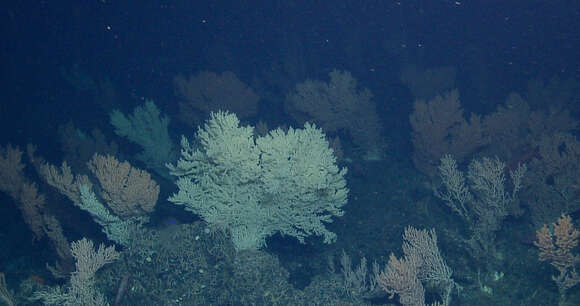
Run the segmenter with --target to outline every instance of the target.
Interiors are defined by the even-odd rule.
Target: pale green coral
[[[276,233],[292,236],[303,242],[306,237],[314,234],[323,237],[325,243],[332,243],[337,236],[325,228],[324,223],[332,222],[332,217],[344,214],[341,207],[346,204],[348,191],[344,177],[346,170],[337,168],[335,158],[322,131],[311,124],[305,124],[304,129],[275,130],[262,137],[256,137],[252,127],[240,127],[238,118],[234,114],[219,112],[212,114],[210,120],[196,133],[200,146],[197,150],[184,138],[182,142],[182,156],[175,166],[168,165],[172,174],[178,177],[177,184],[180,190],[168,199],[174,203],[184,205],[186,209],[202,216],[205,221],[230,231],[237,249],[256,249],[264,246],[266,238]]]
[[[147,100],[144,105],[135,108],[132,115],[126,116],[118,110],[114,110],[110,115],[110,122],[115,128],[115,133],[120,136],[125,137],[129,140],[141,146],[144,150],[136,156],[138,159],[144,162],[147,167],[157,172],[162,176],[166,176],[165,162],[173,159],[173,143],[169,135],[168,126],[170,121],[167,116],[162,116],[160,111],[152,100]]]

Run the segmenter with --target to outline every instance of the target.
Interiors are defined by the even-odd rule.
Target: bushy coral
[[[274,130],[262,137],[255,137],[253,127],[241,127],[235,114],[223,112],[211,113],[211,119],[196,133],[199,148],[193,147],[185,137],[182,141],[182,156],[176,165],[169,165],[172,174],[178,177],[177,184],[180,190],[168,199],[172,202],[184,206],[188,210],[199,215],[209,223],[230,231],[237,250],[258,249],[264,246],[266,238],[277,233],[294,237],[301,242],[311,234],[322,236],[325,243],[332,243],[337,236],[325,228],[324,223],[332,222],[332,217],[344,214],[341,207],[346,204],[348,191],[344,177],[346,170],[337,168],[335,158],[322,131],[311,124],[305,124],[304,129]]]

